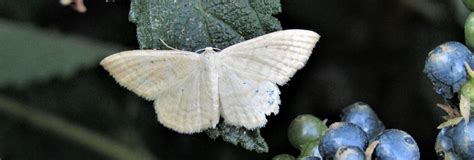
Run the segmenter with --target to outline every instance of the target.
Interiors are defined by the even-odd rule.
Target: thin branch
[[[6,115],[10,116],[20,121],[23,121],[35,128],[41,129],[55,134],[63,138],[84,146],[98,153],[109,157],[113,159],[122,160],[130,160],[145,159],[149,160],[154,159],[150,154],[144,151],[138,151],[126,146],[126,145],[104,136],[94,131],[90,130],[51,114],[46,113],[21,104],[15,101],[0,95],[0,112],[2,112]]]

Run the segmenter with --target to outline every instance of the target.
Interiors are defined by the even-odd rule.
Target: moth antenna
[[[174,50],[179,50],[170,46],[166,43],[160,38],[159,40],[160,40],[162,44],[166,46],[168,48]]]

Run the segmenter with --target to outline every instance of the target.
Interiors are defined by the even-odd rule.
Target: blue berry
[[[349,146],[345,146],[340,148],[339,148],[336,153],[333,160],[365,160],[365,155],[364,151],[357,147]]]
[[[468,124],[466,125],[464,121],[465,120],[463,120],[454,127],[452,133],[452,141],[454,149],[457,154],[464,159],[470,159],[474,158],[474,117],[471,117]]]
[[[435,145],[435,149],[439,159],[445,159],[449,160],[456,159],[460,159],[454,151],[452,137],[453,128],[449,127],[447,127],[442,129],[441,129],[437,137],[436,143]]]
[[[338,149],[344,146],[353,146],[363,150],[367,147],[368,141],[367,135],[361,128],[354,124],[345,122],[337,122],[330,125],[328,129],[322,138],[319,145],[319,149],[320,153],[325,159],[329,159],[333,157]]]
[[[375,139],[379,141],[379,143],[375,149],[374,157],[383,160],[419,160],[420,156],[419,149],[415,141],[410,135],[403,131],[396,129],[388,129],[383,132]]]
[[[297,158],[296,160],[323,160],[321,158],[312,156],[308,156],[310,157]]]
[[[458,92],[463,84],[467,81],[468,77],[464,66],[464,62],[467,62],[471,67],[473,66],[472,55],[470,50],[462,44],[458,42],[446,42],[433,49],[429,54],[425,62],[425,66],[423,71],[431,80],[434,86],[436,92],[442,96],[447,99],[453,98],[454,94]]]
[[[352,123],[358,126],[367,133],[368,138],[371,139],[375,138],[378,134],[382,132],[385,128],[384,124],[380,121],[377,115],[370,107],[370,106],[365,103],[361,102],[357,102],[347,107],[343,110],[342,119],[343,122],[347,122]]]

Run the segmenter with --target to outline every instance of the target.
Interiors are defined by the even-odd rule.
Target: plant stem
[[[109,157],[113,159],[122,160],[130,160],[155,159],[147,152],[135,150],[121,143],[93,131],[72,123],[66,120],[51,114],[46,113],[21,104],[15,101],[0,95],[0,112],[12,117],[20,121],[24,121],[28,124],[36,128],[48,131],[62,137],[63,138],[84,146],[98,153]]]

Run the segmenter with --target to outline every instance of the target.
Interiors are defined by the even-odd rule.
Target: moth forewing
[[[155,109],[160,123],[169,128],[181,133],[193,133],[217,126],[220,116],[224,118],[225,122],[232,125],[241,126],[251,129],[264,126],[267,122],[266,115],[278,113],[280,101],[280,91],[276,84],[283,85],[301,68],[305,65],[319,37],[317,33],[306,30],[285,30],[271,33],[230,46],[217,53],[211,47],[203,49],[201,54],[186,51],[174,50],[137,50],[121,52],[110,56],[101,61],[101,65],[111,74],[120,85],[149,100],[154,100]]]

